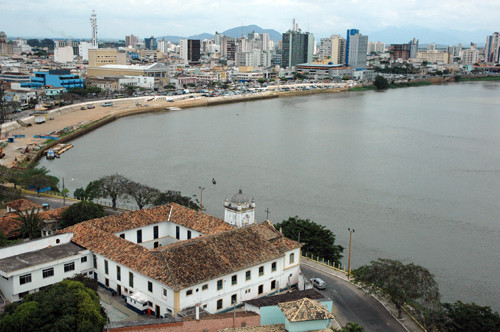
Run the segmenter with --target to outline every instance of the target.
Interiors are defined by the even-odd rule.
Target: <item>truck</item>
[[[35,117],[35,123],[37,124],[41,124],[46,122],[46,118],[43,116],[39,116]]]

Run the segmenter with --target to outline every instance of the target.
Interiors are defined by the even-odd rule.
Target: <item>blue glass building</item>
[[[345,63],[348,64],[349,64],[349,50],[350,40],[350,36],[354,35],[359,34],[359,29],[349,29],[347,30],[346,43],[346,54]]]
[[[75,74],[71,74],[70,70],[50,70],[47,72],[34,72],[34,76],[31,77],[31,83],[22,83],[21,86],[23,87],[38,88],[42,88],[46,86],[59,87],[65,88],[66,91],[72,88],[84,88],[83,80],[79,76]]]

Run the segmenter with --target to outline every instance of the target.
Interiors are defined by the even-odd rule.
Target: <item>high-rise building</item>
[[[149,37],[151,38],[146,38],[144,39],[145,47],[146,49],[151,50],[156,50],[157,48],[157,42],[155,37],[153,36]]]
[[[478,50],[473,46],[472,45],[469,49],[465,49],[461,51],[461,59],[463,64],[472,64],[472,65],[477,63],[479,59],[479,50]]]
[[[138,37],[133,35],[127,36],[125,37],[125,41],[126,47],[132,46],[131,47],[135,48],[138,41]]]
[[[349,45],[347,55],[348,53],[348,60],[347,64],[354,69],[361,69],[366,68],[367,64],[367,54],[368,36],[362,35],[358,33],[349,35]]]
[[[221,44],[220,48],[221,56],[225,57],[228,60],[235,60],[236,46],[236,42],[235,38],[224,36],[221,39]]]
[[[400,59],[404,60],[408,60],[410,58],[411,48],[411,41],[410,43],[402,44],[391,44],[389,47],[390,55],[391,59],[396,60]]]
[[[281,64],[283,68],[292,67],[298,64],[308,63],[312,62],[314,47],[314,38],[312,33],[302,33],[296,24],[294,19],[293,27],[292,29],[282,34],[282,60]]]
[[[89,63],[89,67],[96,67],[104,65],[112,64],[125,65],[126,63],[126,53],[122,52],[118,52],[117,49],[107,48],[101,49],[88,49]]]
[[[328,59],[334,64],[345,64],[346,40],[340,36],[336,35],[332,35],[330,38],[322,38],[320,44],[319,53],[319,57],[323,59]]]
[[[97,22],[95,10],[93,10],[92,13],[90,20],[92,29],[92,48],[96,49],[98,48],[97,35]]]
[[[486,62],[491,63],[500,63],[500,33],[496,32],[493,35],[489,36],[488,35],[486,39],[485,52],[485,58]]]
[[[184,61],[184,63],[198,63],[200,59],[200,40],[182,39],[181,39],[179,44],[180,46],[180,55],[181,57]]]
[[[430,43],[428,44],[427,45],[427,52],[433,52],[437,51],[437,45],[434,43]]]
[[[385,51],[385,43],[379,41],[375,42],[370,42],[372,41],[368,42],[368,47],[367,52],[368,54],[375,53],[384,53]]]
[[[413,38],[410,42],[410,58],[412,58],[412,59],[417,57],[418,50],[419,44],[419,40],[415,38]]]
[[[351,36],[358,34],[359,34],[359,30],[357,29],[349,29],[347,30],[346,39],[346,52],[345,63],[348,64],[349,62],[349,56],[350,40]]]

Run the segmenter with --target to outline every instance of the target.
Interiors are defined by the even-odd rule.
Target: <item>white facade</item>
[[[231,200],[226,199],[224,204],[225,212],[224,220],[225,222],[235,226],[240,227],[255,223],[255,202],[252,198],[251,202],[246,195],[245,196],[240,188],[239,192],[232,197]]]
[[[355,69],[366,68],[367,64],[367,54],[368,36],[363,35],[359,34],[354,35],[350,36],[348,65]]]
[[[59,47],[54,49],[54,62],[62,63],[71,62],[74,60],[73,48],[70,46],[65,46],[63,47]]]
[[[461,51],[461,59],[463,64],[474,64],[478,63],[479,59],[479,50],[476,49],[472,47],[469,49],[465,49]]]
[[[385,52],[385,43],[377,41],[378,42],[368,42],[368,47],[367,52],[368,54],[373,53],[381,53]]]
[[[183,61],[183,63],[188,64],[188,40],[186,39],[181,39],[179,43],[180,48],[179,53],[180,57]]]
[[[41,288],[61,281],[76,274],[92,272],[91,251],[80,248],[70,243],[73,234],[69,233],[44,238],[0,249],[0,276],[0,289],[6,298],[10,301],[17,301],[27,294],[36,292]],[[60,253],[55,252],[58,246],[64,246]],[[52,260],[45,259],[46,256],[53,256]],[[22,264],[15,264],[18,262],[22,262]],[[35,261],[30,261],[31,257]],[[69,250],[65,249],[69,246]]]
[[[154,86],[154,77],[138,76],[124,76],[126,77],[118,79],[119,89],[123,88],[127,86],[135,86],[144,88],[148,89],[152,89]]]
[[[88,53],[89,49],[96,49],[96,48],[92,46],[92,43],[86,42],[80,42],[79,45],[79,55],[82,59],[84,61],[88,61],[89,59]]]
[[[270,52],[262,51],[258,49],[255,49],[249,52],[237,52],[235,58],[235,65],[238,66],[264,67],[270,67],[271,65],[272,56]]]

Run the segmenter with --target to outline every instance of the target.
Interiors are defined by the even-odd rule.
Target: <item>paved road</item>
[[[350,283],[325,273],[302,264],[301,269],[307,279],[314,277],[318,277],[324,280],[328,285],[326,289],[318,291],[324,295],[324,296],[333,300],[333,313],[341,326],[345,326],[349,322],[354,322],[364,327],[365,331],[396,332],[407,332],[395,318],[377,301]]]
[[[63,203],[64,203],[62,198],[56,198],[51,197],[34,195],[28,194],[24,194],[25,197],[30,200],[39,204],[41,204],[46,203],[50,205],[50,209],[56,209],[64,206]],[[105,206],[105,211],[107,215],[113,215],[123,213],[125,210],[120,209],[116,210],[116,211],[110,208],[106,207]],[[74,204],[78,202],[70,199],[66,199],[65,205],[68,206]]]

